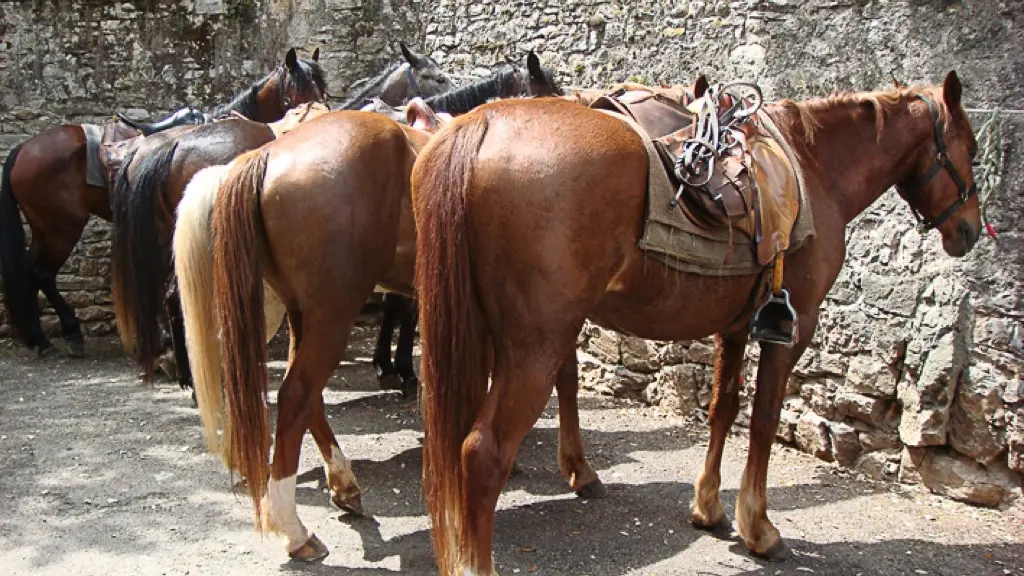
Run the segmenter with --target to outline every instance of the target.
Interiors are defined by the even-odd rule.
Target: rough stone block
[[[949,443],[955,450],[984,464],[988,464],[999,456],[1006,449],[1006,431],[1003,413],[1003,402],[1001,397],[1003,381],[982,370],[971,370],[971,377],[964,378],[957,391],[957,396],[952,407],[949,428]]]
[[[654,342],[640,338],[629,336],[623,336],[620,341],[621,359],[623,365],[631,370],[647,373],[652,373],[658,370],[660,366],[658,351]]]
[[[837,416],[855,418],[866,423],[877,426],[883,421],[885,414],[885,401],[879,399],[847,391],[839,391],[836,396],[836,408]]]
[[[680,415],[687,416],[699,409],[699,405],[697,397],[698,381],[697,372],[701,368],[691,365],[676,365],[666,367],[657,374],[653,382],[642,391],[643,400],[650,404],[663,406]]]
[[[847,466],[852,465],[861,452],[861,445],[856,430],[850,425],[840,422],[830,422],[826,425],[828,425],[833,456],[838,463]]]
[[[794,438],[796,445],[803,451],[823,460],[830,461],[834,459],[832,448],[828,421],[813,412],[806,412],[799,419],[796,426]]]
[[[990,507],[995,507],[1012,498],[1015,491],[1019,491],[1020,479],[999,462],[985,468],[968,457],[943,449],[929,449],[919,468],[921,483],[933,492],[973,504]]]

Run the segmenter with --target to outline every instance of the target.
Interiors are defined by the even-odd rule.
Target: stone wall
[[[119,108],[139,116],[156,115],[185,104],[207,106],[223,100],[277,63],[288,45],[309,51],[319,45],[334,94],[387,63],[399,37],[429,49],[451,72],[469,74],[534,49],[567,85],[590,87],[621,81],[690,83],[698,72],[717,80],[745,79],[758,81],[769,98],[816,96],[837,89],[869,89],[889,86],[891,74],[906,82],[939,82],[948,68],[956,68],[966,84],[966,101],[974,108],[1024,109],[1019,80],[1024,74],[1023,8],[1019,2],[930,0],[875,2],[864,0],[622,1],[606,0],[259,0],[183,0],[170,6],[148,0],[114,3],[79,0],[0,2],[0,153],[53,123],[99,120]],[[908,208],[890,193],[848,228],[848,263],[823,308],[816,337],[789,384],[779,439],[876,476],[921,483],[954,497],[989,505],[1007,500],[1024,471],[1024,383],[1021,379],[1024,331],[1024,258],[1022,180],[1024,176],[1024,118],[1019,114],[972,114],[985,154],[981,181],[988,219],[999,234],[995,240],[985,238],[966,260],[945,257],[935,235],[918,235]],[[712,374],[710,341],[664,344],[623,337],[588,326],[580,338],[585,385],[610,393],[633,396],[689,416],[707,409]],[[110,331],[105,224],[94,222],[60,279],[94,332]],[[749,396],[758,352],[752,345],[745,380]]]
[[[848,228],[848,263],[824,306],[815,340],[790,380],[778,438],[826,460],[835,460],[875,476],[919,482],[951,496],[991,506],[1012,498],[1024,468],[1024,384],[1021,372],[1024,332],[1024,236],[1024,204],[1019,183],[1024,175],[1024,116],[978,113],[971,116],[983,147],[982,196],[997,239],[984,238],[968,258],[958,261],[943,254],[937,233],[923,236],[914,229],[911,211],[891,192]],[[570,84],[588,87],[620,81],[690,83],[697,73],[707,73],[713,80],[756,79],[770,98],[819,96],[838,89],[864,90],[891,86],[892,75],[907,83],[937,83],[954,67],[966,84],[966,100],[971,108],[1024,109],[1018,78],[1024,77],[1021,3],[988,1],[869,2],[864,0],[651,1],[621,2],[592,0],[532,2],[440,0],[426,19],[427,42],[449,67],[465,70],[499,61],[505,54],[536,50]],[[589,325],[580,338],[584,385],[614,395],[631,396],[690,416],[707,410],[711,394],[713,342],[659,343],[619,335]],[[758,347],[748,347],[744,403],[753,390]]]

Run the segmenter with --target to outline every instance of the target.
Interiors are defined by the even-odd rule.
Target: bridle
[[[906,192],[918,191],[926,185],[945,167],[958,189],[959,199],[934,218],[927,221],[920,212],[911,204],[911,210],[918,223],[918,232],[924,233],[936,228],[948,219],[973,196],[977,195],[977,186],[973,181],[969,187],[965,182],[949,158],[943,135],[944,131],[944,123],[935,104],[926,96],[920,94],[916,96],[927,104],[933,118],[934,136],[937,150],[935,162],[924,175],[915,182],[909,185],[896,187],[902,197],[910,203]]]

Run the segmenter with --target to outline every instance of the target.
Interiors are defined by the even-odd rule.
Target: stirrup
[[[791,347],[798,338],[798,329],[797,314],[790,302],[790,296],[787,288],[783,288],[777,293],[772,293],[769,298],[755,313],[751,321],[750,340],[757,342],[766,342]]]

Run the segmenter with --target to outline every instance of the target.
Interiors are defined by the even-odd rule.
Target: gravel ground
[[[89,359],[36,359],[20,349],[0,349],[0,575],[213,575],[301,573],[319,575],[435,574],[419,483],[421,425],[414,403],[377,390],[369,360],[375,329],[365,323],[357,327],[352,349],[332,380],[326,395],[328,416],[367,493],[362,502],[373,518],[351,518],[333,508],[324,492],[319,453],[307,434],[300,466],[298,497],[300,515],[332,551],[321,565],[291,564],[276,538],[262,538],[252,528],[249,500],[232,486],[218,459],[205,453],[196,412],[186,394],[167,381],[144,386],[116,342],[89,340]],[[692,529],[686,513],[706,445],[705,427],[660,414],[654,409],[584,393],[580,399],[587,452],[611,492],[608,500],[582,501],[570,493],[556,470],[557,416],[554,398],[520,453],[521,474],[511,480],[498,505],[495,553],[500,574],[658,575],[825,574],[838,576],[923,574],[957,576],[1024,574],[1024,510],[989,511],[941,499],[916,488],[873,482],[785,447],[774,448],[769,495],[771,515],[796,554],[789,562],[767,563],[749,557],[735,533],[726,539]],[[739,433],[729,440],[723,471],[723,499],[731,514],[745,457],[746,438]],[[279,338],[272,350],[273,381],[280,382],[286,352]]]

